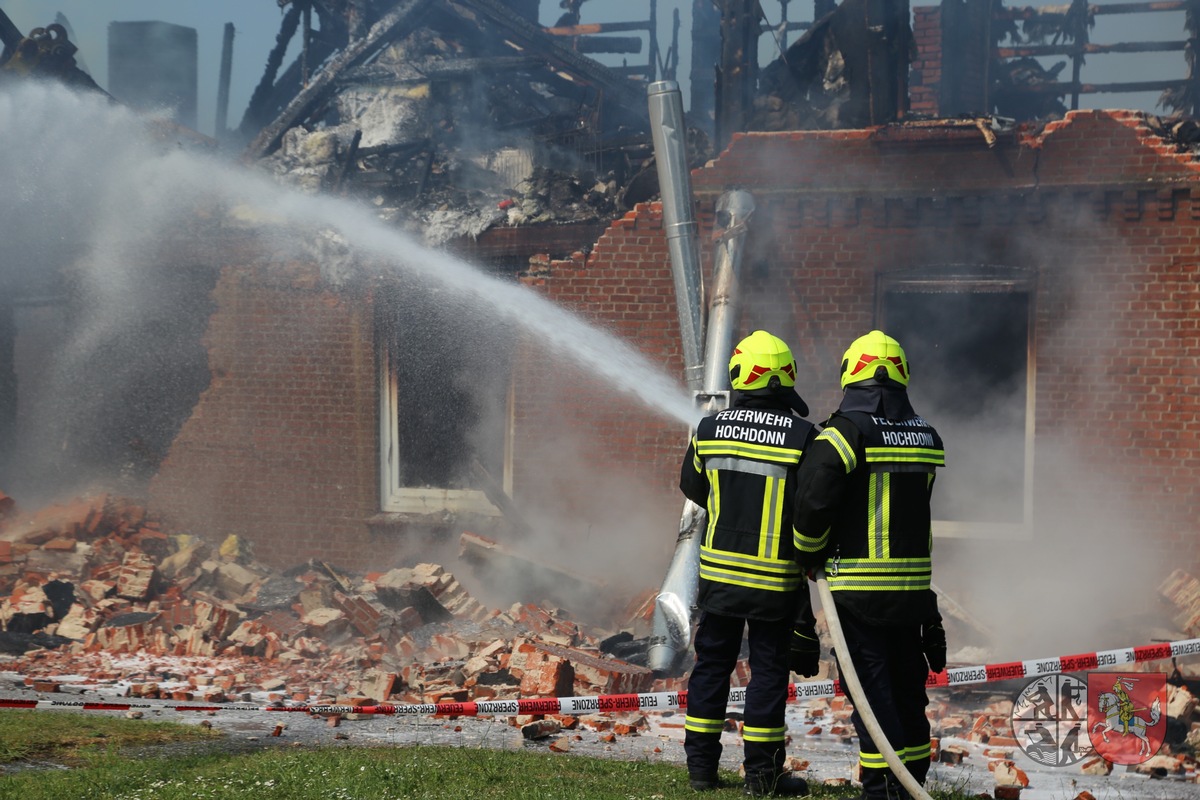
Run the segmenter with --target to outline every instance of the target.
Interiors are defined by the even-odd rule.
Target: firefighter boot
[[[888,768],[861,768],[861,777],[863,791],[860,800],[911,800],[911,796],[904,787]]]
[[[684,747],[690,787],[696,791],[709,791],[719,788],[718,766],[723,748],[720,741],[722,720],[703,720],[704,725],[713,729],[702,732],[691,729],[685,731]]]
[[[749,797],[802,797],[810,795],[807,781],[787,773],[779,774],[767,773],[765,774],[747,774],[744,783],[744,794]]]

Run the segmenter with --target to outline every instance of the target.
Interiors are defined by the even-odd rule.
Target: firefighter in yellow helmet
[[[738,343],[730,360],[731,406],[700,421],[682,463],[680,488],[687,497],[707,510],[707,528],[701,545],[698,602],[701,613],[694,643],[696,661],[689,676],[685,744],[690,786],[699,791],[718,788],[718,768],[731,674],[738,660],[744,634],[748,628],[750,678],[745,699],[743,736],[746,795],[755,796],[800,796],[808,793],[806,781],[784,772],[786,726],[784,717],[790,668],[805,676],[816,674],[820,654],[805,580],[796,561],[789,529],[796,468],[816,431],[803,417],[809,410],[795,390],[796,366],[789,347],[775,335],[759,329]]]
[[[931,495],[936,469],[944,465],[943,442],[935,429],[912,409],[907,392],[910,374],[905,352],[895,339],[876,329],[852,342],[841,362],[842,401],[815,439],[799,469],[794,500],[793,541],[803,568],[824,568],[853,662],[872,710],[896,753],[918,782],[924,782],[930,763],[930,727],[925,714],[927,674],[945,669],[946,640],[931,583]],[[863,799],[880,800],[910,797],[889,769],[856,709],[852,717],[859,740]]]

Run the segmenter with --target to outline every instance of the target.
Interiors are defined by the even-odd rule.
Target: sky
[[[273,46],[283,13],[276,0],[37,0],[0,0],[1,8],[23,33],[53,23],[58,12],[65,14],[84,66],[102,87],[107,87],[107,27],[111,21],[160,21],[196,28],[199,48],[198,127],[201,133],[214,134],[220,59],[225,23],[233,22],[235,33],[228,125],[236,127],[263,72],[268,53]],[[1186,66],[1181,53],[1092,55],[1084,68],[1083,81],[1095,83],[1186,77]],[[1140,14],[1099,16],[1091,35],[1092,42],[1183,40],[1183,12]],[[670,43],[673,11],[678,8],[682,17],[678,79],[688,97],[690,0],[658,0],[659,45],[664,51]],[[648,0],[591,0],[582,6],[583,22],[648,18]],[[1082,107],[1125,107],[1154,112],[1158,92],[1135,95],[1095,95],[1082,98]],[[794,0],[787,5],[790,19],[812,19],[812,0]],[[556,0],[542,0],[541,23],[552,25],[562,12]],[[761,0],[769,21],[779,21],[781,6],[779,0]],[[763,36],[760,53],[764,64],[778,53],[770,37]],[[934,5],[934,0],[912,0],[914,5]],[[644,59],[644,54],[629,56],[631,62]],[[1058,59],[1044,59],[1047,67]],[[1069,78],[1069,66],[1061,77]]]

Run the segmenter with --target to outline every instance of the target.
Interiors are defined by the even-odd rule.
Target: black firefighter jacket
[[[686,497],[707,510],[707,527],[701,544],[698,607],[719,615],[766,620],[794,619],[809,612],[807,587],[794,553],[790,527],[796,468],[814,434],[814,425],[796,415],[777,398],[735,395],[734,406],[702,419],[691,441],[681,468],[680,487]]]
[[[840,410],[831,417],[811,446],[797,475],[793,537],[799,561],[806,568],[823,567],[838,606],[871,624],[923,624],[937,614],[929,603],[932,568],[931,498],[935,469],[944,465],[943,442],[935,429],[908,407],[903,418],[889,419],[880,413]]]

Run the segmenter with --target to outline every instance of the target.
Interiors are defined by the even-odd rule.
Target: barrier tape
[[[449,716],[579,714],[626,711],[661,711],[686,708],[686,692],[665,692],[569,697],[395,705],[381,704],[372,706],[328,705],[262,706],[242,704],[206,705],[173,705],[77,701],[48,699],[26,700],[0,698],[0,708],[30,709],[121,710],[146,709],[211,712],[223,711],[302,712],[317,715],[351,714],[413,716]],[[1111,667],[1200,654],[1200,638],[1174,642],[1016,662],[949,668],[938,674],[929,673],[926,686],[933,688],[995,682]],[[788,685],[788,701],[832,697],[843,694],[839,680],[821,680]],[[731,689],[728,702],[731,706],[744,704],[746,688]]]

